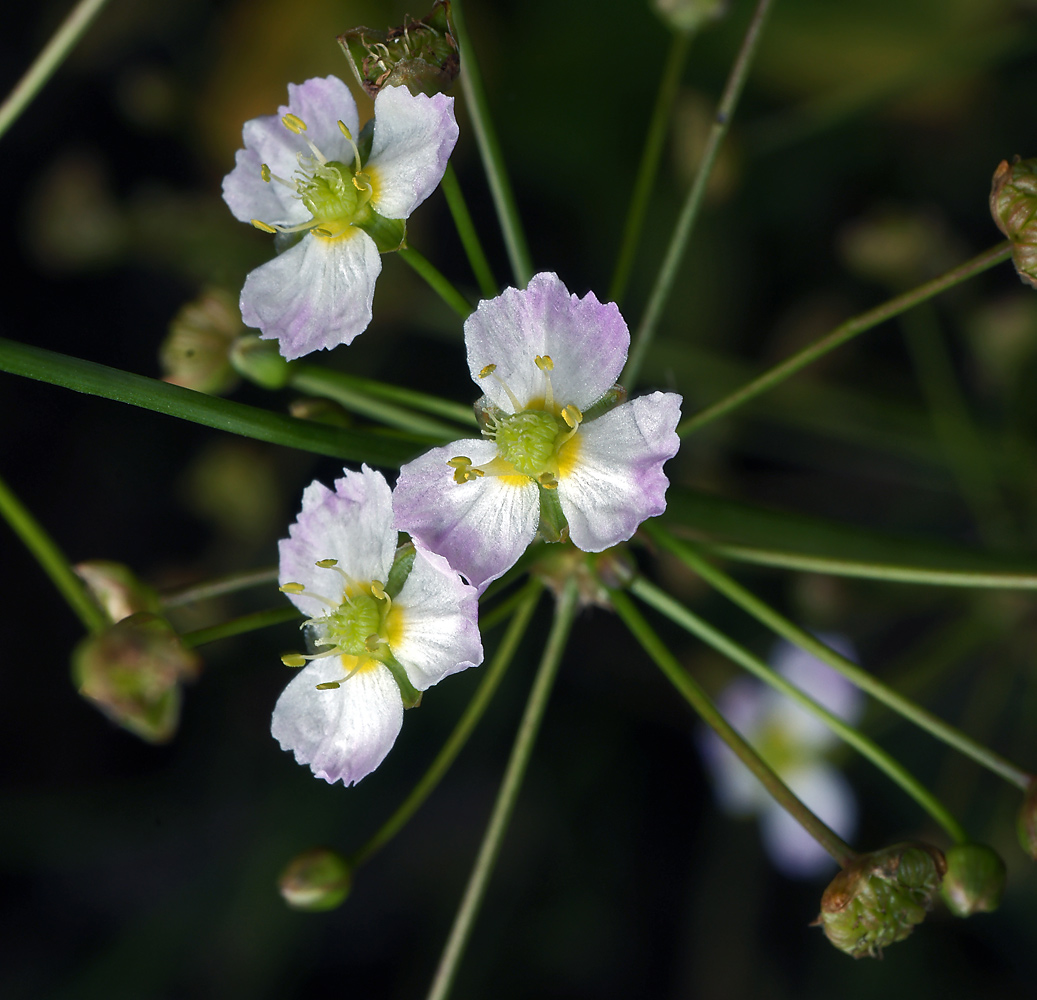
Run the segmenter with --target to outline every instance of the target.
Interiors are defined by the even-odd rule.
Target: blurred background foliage
[[[440,789],[400,836],[357,873],[351,898],[329,915],[291,913],[276,894],[275,877],[291,856],[318,843],[353,851],[399,802],[441,744],[480,679],[474,670],[431,692],[378,772],[350,791],[319,784],[268,737],[269,711],[287,676],[277,654],[296,643],[292,626],[204,646],[204,674],[188,691],[179,735],[156,749],[115,728],[74,693],[67,664],[80,627],[8,531],[0,532],[3,571],[0,991],[4,997],[109,998],[413,997],[424,992],[472,861],[549,620],[543,607],[488,715]],[[865,724],[1008,860],[1010,885],[1001,911],[962,922],[941,911],[881,962],[850,962],[809,928],[824,884],[789,883],[767,867],[754,825],[718,815],[695,752],[693,719],[612,616],[596,609],[581,617],[457,990],[457,997],[685,997],[708,998],[1006,997],[1031,985],[1037,883],[1011,832],[1017,795],[879,710]],[[1035,4],[1021,0],[778,0],[643,381],[684,392],[686,415],[851,315],[998,242],[985,202],[999,160],[1034,153]],[[291,81],[348,70],[334,36],[361,23],[380,29],[422,12],[400,2],[184,0],[176,5],[114,0],[0,148],[8,205],[0,335],[152,376],[170,320],[205,288],[236,289],[271,250],[269,239],[234,221],[219,196],[246,118],[274,111]],[[1005,264],[904,318],[867,334],[757,403],[688,440],[669,470],[675,484],[866,527],[1032,555],[1036,538],[1037,300]],[[271,564],[305,483],[337,474],[336,464],[6,375],[0,375],[0,471],[71,557],[124,561],[159,589]],[[470,0],[464,5],[537,269],[556,270],[572,291],[606,294],[669,34],[644,3],[529,0],[512,8]],[[849,634],[869,667],[1025,766],[1036,766],[1035,620],[1029,595],[913,587],[741,567],[740,578],[799,622]],[[472,398],[458,322],[398,259],[387,258],[377,289],[373,327],[329,364],[466,401]],[[752,4],[736,0],[728,18],[693,41],[624,314],[636,325]],[[862,802],[861,848],[936,834],[896,789],[848,754],[841,758]],[[0,41],[0,85],[7,91],[69,7],[46,0],[6,11]],[[753,650],[766,654],[771,638],[673,564],[643,554],[671,590]],[[462,287],[474,288],[440,194],[411,219],[410,241]],[[501,283],[508,271],[462,101],[456,167]],[[181,630],[277,603],[272,588],[177,612]],[[676,653],[715,691],[734,671],[690,639],[664,630]],[[291,398],[243,386],[233,398],[285,410]]]

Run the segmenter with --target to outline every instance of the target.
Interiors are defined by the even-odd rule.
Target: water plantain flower
[[[677,453],[681,396],[660,391],[628,401],[615,383],[625,363],[630,341],[628,329],[615,303],[601,304],[591,292],[582,298],[570,294],[555,274],[534,275],[526,290],[508,289],[495,299],[483,301],[464,324],[470,375],[486,392],[476,405],[483,427],[483,438],[463,440],[433,450],[403,466],[394,496],[397,526],[430,549],[444,555],[479,591],[510,568],[539,533],[548,540],[570,539],[578,549],[597,553],[630,538],[642,521],[663,512],[668,481],[662,465]]]
[[[440,556],[409,544],[398,549],[390,489],[381,474],[364,467],[360,473],[347,470],[332,491],[316,481],[303,492],[301,513],[280,545],[280,588],[309,619],[304,623],[316,651],[314,655],[289,654],[282,658],[288,666],[304,667],[280,695],[272,714],[272,735],[320,778],[349,785],[367,775],[384,759],[400,731],[404,707],[416,706],[422,692],[450,674],[481,663],[483,654],[477,623],[477,595]]]
[[[277,114],[249,120],[243,130],[245,148],[237,152],[235,169],[224,178],[222,195],[236,217],[268,232],[301,238],[286,250],[248,275],[239,300],[245,324],[259,328],[264,339],[278,339],[282,355],[289,359],[350,342],[370,323],[375,283],[381,268],[380,253],[398,249],[403,243],[406,218],[431,194],[441,179],[458,135],[451,97],[413,95],[404,87],[385,87],[376,98],[370,148],[359,130],[357,106],[345,83],[333,76],[289,85],[289,101]]]

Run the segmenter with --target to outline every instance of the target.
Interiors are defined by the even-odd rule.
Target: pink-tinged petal
[[[778,869],[790,877],[807,879],[831,873],[835,863],[828,853],[780,806],[770,799],[760,817],[762,838],[768,854]],[[819,764],[800,768],[781,775],[793,792],[834,831],[846,840],[852,838],[857,824],[857,807],[853,792],[843,776],[831,766]]]
[[[408,532],[424,547],[443,556],[481,592],[489,582],[499,577],[513,565],[533,540],[539,520],[539,489],[531,480],[518,481],[488,476],[457,484],[447,460],[460,456],[470,458],[476,467],[496,457],[496,445],[488,440],[470,439],[434,449],[414,461],[403,466],[393,497],[397,528]]]
[[[223,196],[237,219],[246,222],[256,218],[269,224],[293,225],[307,221],[311,216],[293,189],[277,182],[264,182],[260,175],[260,167],[265,163],[274,175],[290,180],[297,168],[299,156],[313,156],[306,139],[315,144],[326,158],[352,164],[353,150],[337,125],[339,119],[356,134],[358,127],[358,115],[355,101],[344,83],[334,76],[326,78],[314,78],[300,85],[288,84],[289,102],[279,108],[276,115],[263,116],[246,122],[242,132],[245,149],[237,151],[235,169],[223,179]],[[300,135],[285,128],[281,118],[290,111],[306,123],[308,129]]]
[[[656,392],[630,401],[581,426],[574,443],[578,450],[572,469],[559,480],[558,497],[568,523],[573,544],[586,551],[600,551],[630,538],[643,521],[666,510],[665,493],[669,482],[663,471],[663,463],[677,453],[680,442],[675,430],[680,417],[681,396],[671,393]]]
[[[391,748],[402,726],[403,706],[399,689],[389,670],[380,664],[363,670],[344,681],[345,673],[340,656],[310,662],[285,688],[272,711],[271,733],[284,750],[292,750],[298,763],[309,764],[315,776],[332,783],[341,780],[348,786],[364,777],[378,766]],[[339,689],[317,690],[317,683],[343,681]]]
[[[303,492],[301,513],[289,529],[290,538],[279,541],[279,584],[301,583],[309,590],[336,601],[343,589],[343,579],[334,569],[316,567],[317,560],[335,559],[346,574],[361,582],[386,581],[395,553],[397,533],[393,525],[391,492],[383,476],[363,465],[361,473],[345,470],[345,478],[336,480],[334,493],[317,480]],[[320,617],[329,609],[318,600],[301,593],[289,597],[302,612],[311,617]]]
[[[329,239],[308,234],[297,244],[249,274],[241,293],[240,308],[245,325],[260,328],[263,339],[278,339],[281,355],[290,360],[315,351],[349,343],[370,324],[375,283],[381,268],[380,256],[373,240],[360,229],[350,228],[340,237]]]
[[[515,409],[503,387],[493,378],[479,379],[479,373],[489,364],[497,365],[495,375],[510,388],[523,408],[545,396],[545,376],[533,361],[537,355],[549,355],[555,365],[550,375],[555,401],[560,405],[575,404],[581,411],[588,408],[613,386],[625,363],[630,341],[628,329],[615,303],[601,304],[592,292],[581,298],[571,294],[554,273],[540,273],[533,277],[524,291],[509,287],[496,298],[482,301],[465,323],[465,335],[470,369],[473,379],[498,407],[510,413]]]
[[[392,643],[391,651],[416,689],[423,691],[447,676],[482,662],[483,652],[478,625],[478,595],[475,588],[465,584],[444,557],[418,547],[409,577],[393,605],[402,618],[402,638]]]
[[[406,219],[433,191],[439,183],[458,137],[458,127],[454,118],[453,99],[440,93],[430,97],[423,94],[413,95],[404,87],[385,87],[374,100],[375,124],[371,153],[365,168],[376,176],[375,195],[370,205],[384,218]]]

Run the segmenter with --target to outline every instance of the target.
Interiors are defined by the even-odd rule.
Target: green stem
[[[639,242],[646,212],[670,121],[673,104],[686,62],[692,36],[691,32],[674,32],[646,139],[621,242],[621,247],[609,293],[610,300],[621,304],[626,291]]]
[[[335,428],[227,400],[91,362],[0,338],[0,370],[97,396],[119,401],[251,438],[349,461],[396,467],[414,457],[417,444],[364,431]]]
[[[894,758],[844,720],[835,715],[774,671],[764,662],[714,628],[646,580],[639,578],[630,587],[631,592],[681,627],[696,636],[776,690],[816,716],[838,736],[869,760],[921,806],[947,833],[957,844],[969,840],[963,828],[944,805]]]
[[[411,247],[405,247],[396,252],[432,288],[449,307],[455,311],[463,321],[472,311],[472,305],[437,268],[416,250]]]
[[[461,56],[461,84],[468,112],[502,230],[505,245],[515,280],[518,286],[524,288],[533,274],[531,259],[504,161],[489,112],[484,88],[463,12],[461,0],[453,0],[451,7],[453,22]]]
[[[702,159],[676,225],[641,322],[634,337],[630,354],[621,382],[631,388],[635,384],[646,352],[651,342],[676,279],[679,267],[695,224],[720,146],[725,137],[752,64],[772,0],[759,0],[723,91]]]
[[[677,540],[663,529],[649,523],[644,526],[652,538],[660,545],[675,555],[704,580],[774,632],[830,665],[859,688],[917,726],[1017,787],[1026,790],[1032,779],[1031,775],[892,689],[797,626],[764,603],[726,574],[702,558],[692,547]]]
[[[53,540],[0,477],[0,513],[36,560],[86,629],[95,634],[105,630],[111,623],[101,609],[91,598],[85,585],[72,568],[68,560]],[[17,583],[8,577],[7,582],[9,587]]]
[[[531,581],[521,590],[519,603],[491,664],[485,669],[478,688],[449,737],[426,772],[401,805],[379,830],[349,859],[350,867],[354,869],[368,859],[402,829],[429,796],[450,767],[484,713],[513,658],[538,601],[541,585],[536,581]]]
[[[211,642],[280,624],[302,618],[301,613],[293,606],[283,606],[243,615],[217,625],[184,633],[179,637],[186,648],[193,648]]]
[[[160,598],[163,609],[169,609],[207,600],[256,586],[276,584],[278,580],[278,567],[268,567],[263,569],[234,573],[197,584],[193,584],[162,594]]]
[[[772,368],[732,393],[681,423],[676,431],[682,435],[698,430],[787,379],[826,354],[857,336],[960,283],[985,271],[1011,257],[1011,244],[1004,241],[939,277],[842,323],[831,332]]]
[[[577,609],[577,591],[575,583],[569,580],[556,606],[555,617],[512,749],[505,774],[478,854],[426,1000],[445,1000],[449,993],[474,921],[482,901],[516,802]]]
[[[452,164],[448,162],[441,184],[460,239],[483,297],[492,299],[497,293],[498,287],[476,231]]]
[[[626,594],[620,591],[612,591],[611,598],[614,609],[644,649],[697,714],[716,732],[763,785],[771,796],[845,869],[859,855],[808,808],[730,725],[698,684],[688,675],[650,627]]]
[[[0,107],[0,138],[4,135],[35,97],[61,64],[69,52],[85,32],[107,0],[80,0]]]
[[[304,364],[291,369],[288,386],[297,391],[335,401],[348,410],[410,434],[428,438],[438,443],[458,439],[458,428],[430,417],[419,414],[384,399],[375,398],[356,388],[350,376],[331,369],[315,365]]]

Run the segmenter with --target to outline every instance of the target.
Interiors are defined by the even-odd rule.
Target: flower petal
[[[811,878],[830,872],[835,863],[825,850],[783,809],[771,800],[760,816],[761,832],[766,850],[778,869],[788,876],[796,878]],[[828,765],[819,764],[798,769],[782,776],[793,792],[835,832],[847,840],[853,836],[857,822],[857,807],[853,791],[840,773]]]
[[[422,692],[446,676],[482,662],[483,652],[478,625],[478,595],[476,589],[465,584],[444,557],[418,547],[409,577],[394,604],[394,611],[403,617],[403,637],[392,644],[392,653],[405,670],[415,688]]]
[[[523,407],[545,396],[545,377],[533,360],[538,355],[549,355],[555,365],[550,377],[554,396],[559,405],[575,404],[581,410],[587,409],[615,384],[625,362],[630,340],[628,329],[615,303],[601,304],[591,291],[582,299],[570,293],[554,273],[535,274],[524,291],[509,287],[496,298],[480,302],[475,312],[465,321],[465,336],[471,377],[498,407],[510,413],[516,410],[504,389],[494,378],[479,379],[479,373],[489,364],[497,365],[495,375],[510,388]]]
[[[374,104],[375,122],[371,153],[365,168],[376,176],[375,195],[370,205],[384,218],[405,219],[429,196],[439,183],[458,137],[458,127],[454,118],[453,99],[440,93],[430,97],[423,94],[412,95],[405,87],[384,87],[377,96]]]
[[[504,479],[488,476],[460,484],[453,481],[453,469],[446,464],[450,459],[462,455],[471,459],[474,465],[484,464],[496,456],[496,445],[491,441],[470,439],[434,449],[402,467],[393,498],[397,528],[408,532],[424,547],[445,557],[453,568],[464,575],[479,591],[510,568],[533,540],[539,519],[539,489],[531,480]]]
[[[316,776],[332,783],[341,780],[348,786],[361,779],[379,765],[391,748],[402,726],[403,706],[399,689],[389,670],[380,664],[353,675],[336,690],[318,690],[315,685],[329,681],[342,681],[345,673],[339,656],[310,662],[285,688],[272,711],[271,732],[284,750],[293,750],[296,761],[309,765]]]
[[[303,492],[301,513],[289,529],[290,538],[279,541],[280,564],[279,583],[297,582],[318,594],[333,598],[342,592],[342,580],[334,570],[316,567],[317,560],[334,558],[345,573],[359,581],[386,581],[395,553],[397,533],[392,524],[393,515],[390,489],[382,475],[363,465],[361,473],[345,470],[345,478],[336,480],[334,493],[317,480]],[[289,596],[293,603],[309,617],[318,617],[328,609],[318,600],[303,594]]]
[[[662,469],[664,462],[675,455],[680,445],[675,429],[680,416],[681,396],[671,393],[656,392],[630,401],[581,426],[573,444],[578,448],[575,464],[560,480],[558,494],[560,504],[569,524],[571,540],[584,551],[600,551],[630,538],[642,521],[665,511],[665,493],[669,482]]]
[[[263,339],[278,339],[281,355],[292,360],[314,351],[349,343],[370,324],[375,283],[381,268],[380,256],[373,240],[359,228],[349,228],[342,236],[330,239],[308,234],[296,245],[253,271],[247,277],[239,301],[245,325],[260,328]]]

